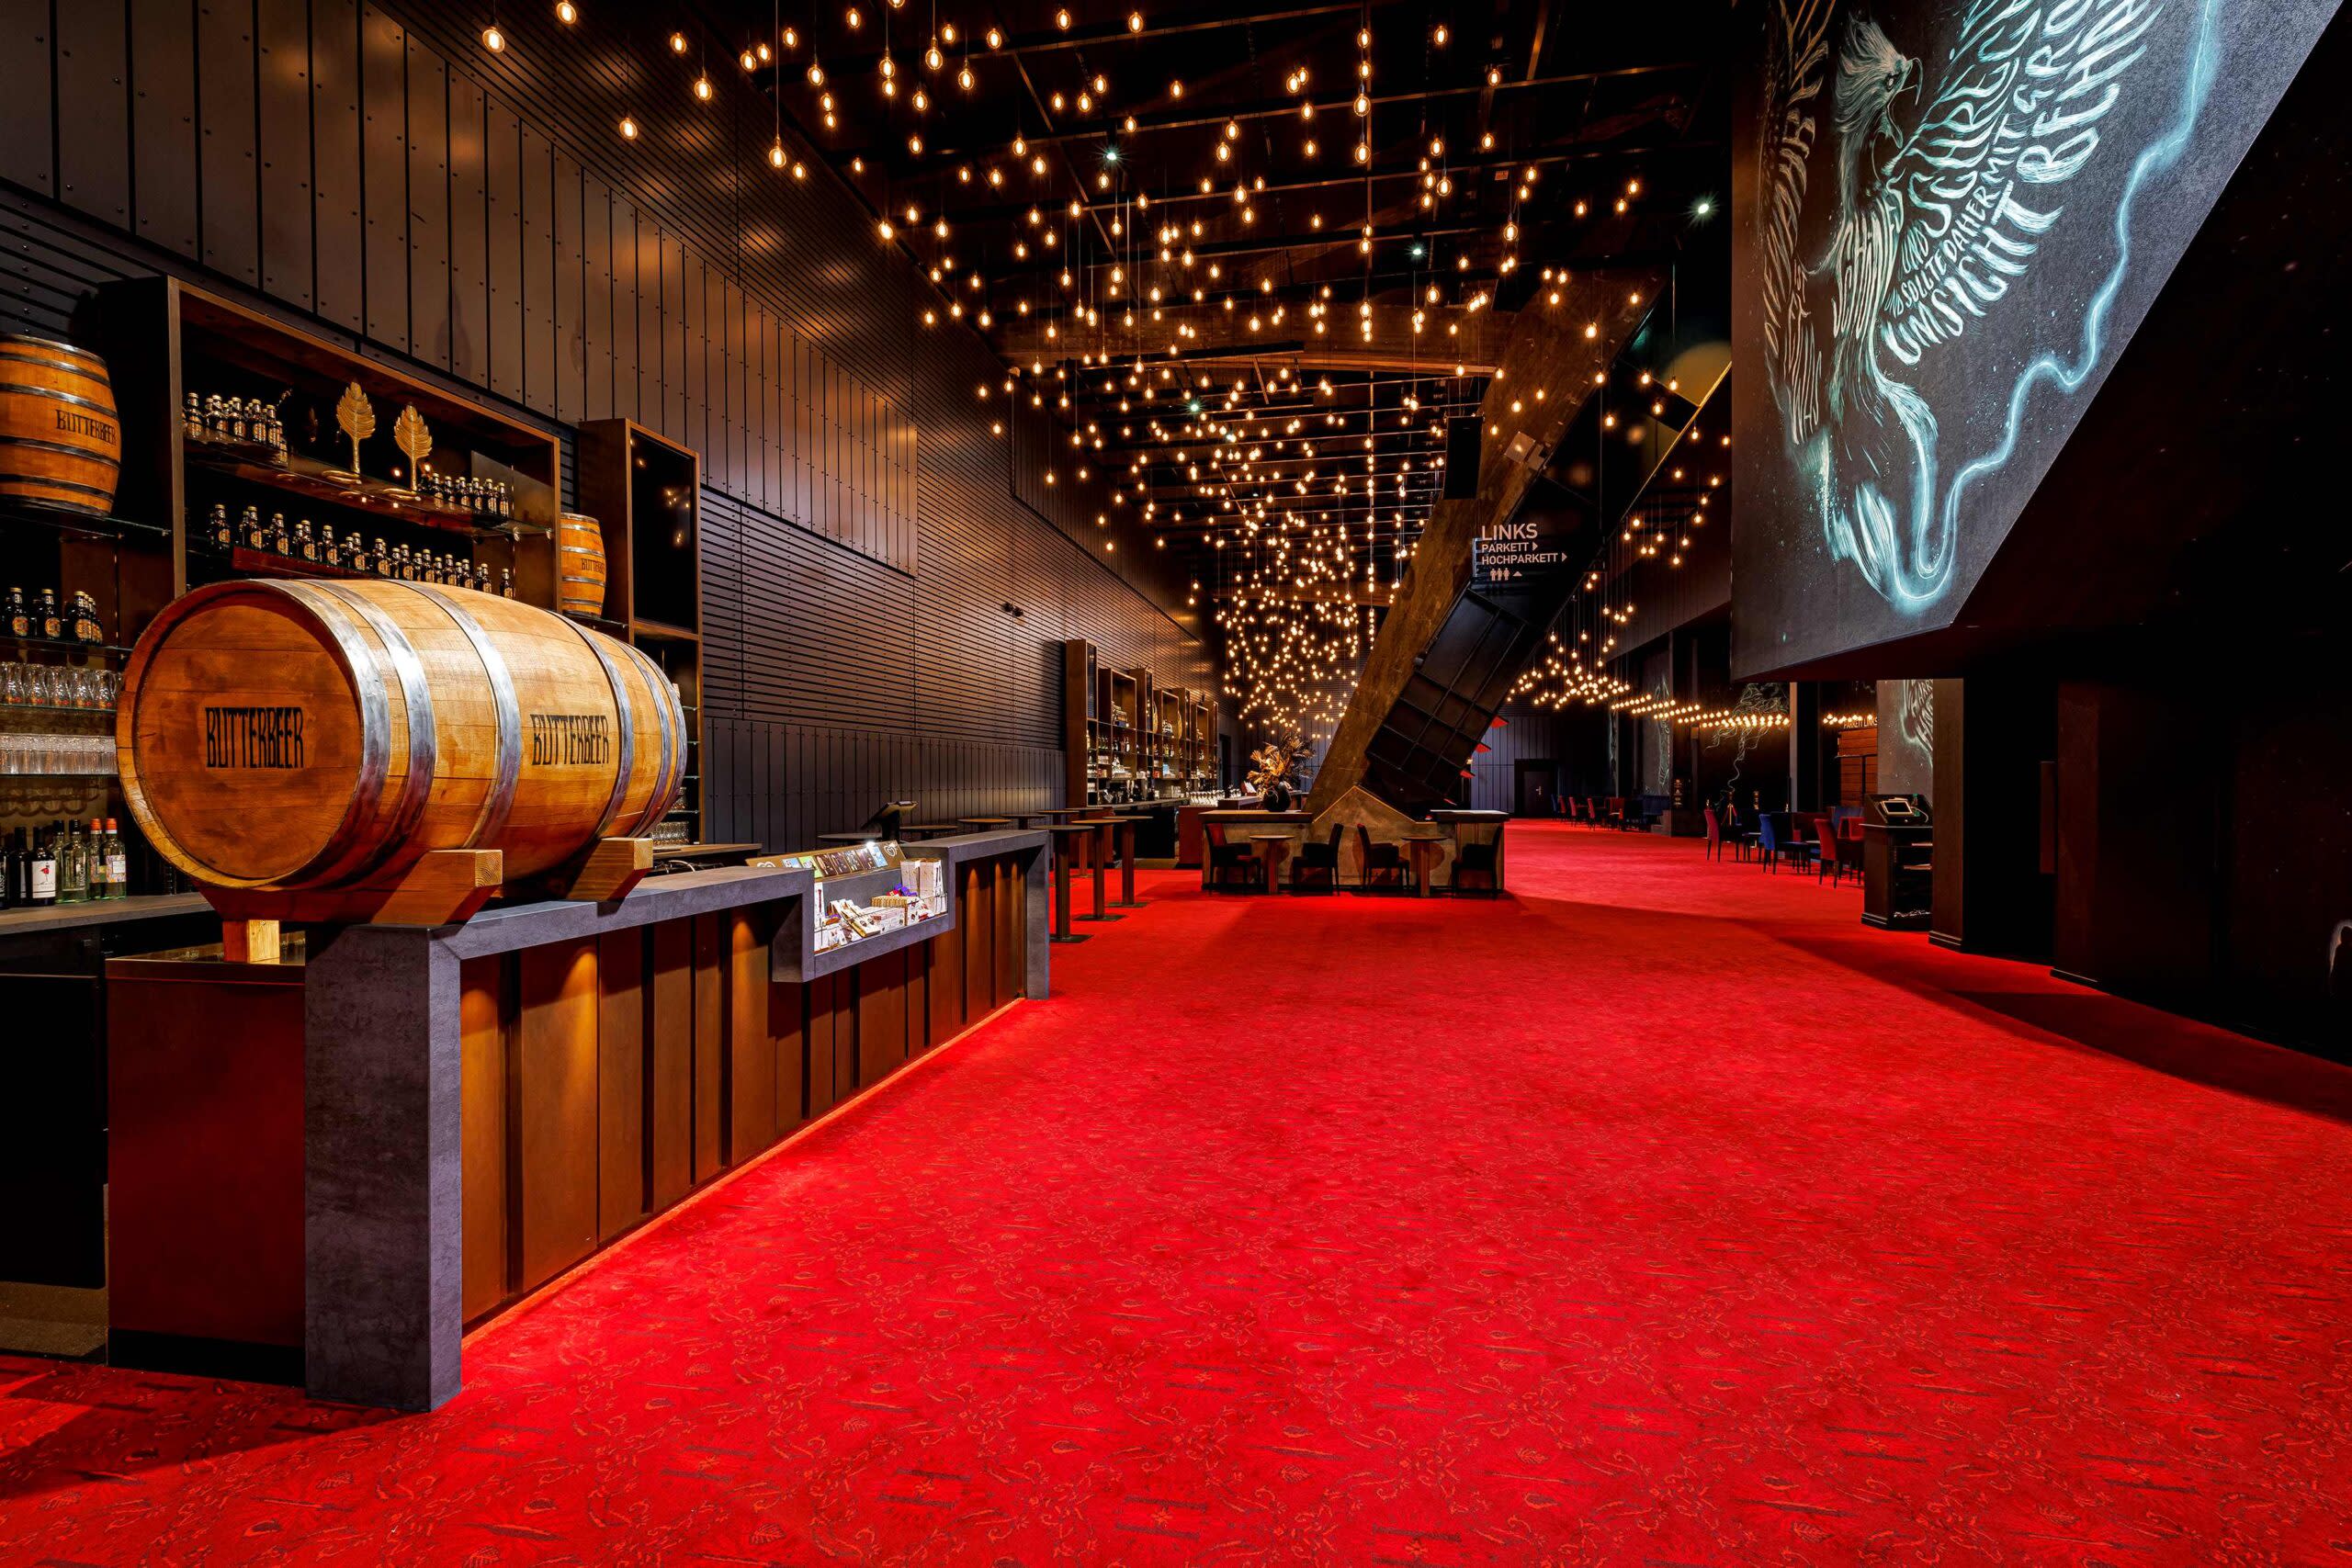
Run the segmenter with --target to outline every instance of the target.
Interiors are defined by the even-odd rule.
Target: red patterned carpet
[[[429,1418],[313,1407],[286,1391],[0,1359],[0,1563],[1352,1564],[2352,1563],[2352,1073],[1857,924],[1856,894],[1701,859],[1696,846],[1546,827],[1513,829],[1515,901],[1212,900],[1167,876],[1151,907],[1057,960],[1057,998],[1017,1010],[468,1347],[469,1392]]]

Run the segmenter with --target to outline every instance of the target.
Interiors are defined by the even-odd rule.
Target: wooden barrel
[[[101,516],[111,513],[119,468],[120,432],[107,366],[98,355],[66,343],[24,334],[0,334],[0,496]]]
[[[650,656],[544,609],[468,590],[386,581],[237,581],[201,587],[169,605],[142,635],[125,669],[117,734],[121,781],[131,809],[158,852],[198,880],[220,887],[290,892],[389,884],[428,850],[499,849],[509,881],[565,863],[599,840],[648,832],[671,808],[686,765],[686,729],[673,689]]]
[[[570,512],[560,513],[557,534],[559,607],[570,614],[601,617],[605,615],[608,570],[602,533],[596,518]]]

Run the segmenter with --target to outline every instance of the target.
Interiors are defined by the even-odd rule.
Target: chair
[[[1311,874],[1319,879],[1325,891],[1336,893],[1338,886],[1340,850],[1344,826],[1334,824],[1325,843],[1302,840],[1293,860],[1291,884],[1294,892],[1306,891],[1306,878]]]
[[[1488,897],[1498,897],[1498,843],[1495,841],[1457,842],[1454,850],[1449,890],[1457,893],[1464,890],[1464,876],[1483,877]]]
[[[1716,810],[1713,806],[1703,807],[1702,814],[1705,826],[1706,853],[1708,859],[1720,859],[1724,846],[1724,837],[1722,822]]]
[[[1790,814],[1783,812],[1766,812],[1759,815],[1758,852],[1766,868],[1776,874],[1780,861],[1784,858],[1801,862],[1804,857],[1804,846],[1796,840]]]
[[[1216,890],[1229,886],[1236,873],[1244,890],[1253,884],[1263,885],[1265,863],[1251,843],[1228,843],[1222,823],[1204,823],[1207,853],[1204,863],[1203,890]]]
[[[1401,889],[1408,886],[1408,871],[1401,847],[1392,842],[1374,842],[1364,826],[1355,827],[1362,867],[1358,887],[1366,890],[1375,886],[1386,886]]]
[[[1838,830],[1833,818],[1826,815],[1816,815],[1808,819],[1812,834],[1817,881],[1835,873],[1835,881],[1842,881],[1843,869],[1837,852]]]

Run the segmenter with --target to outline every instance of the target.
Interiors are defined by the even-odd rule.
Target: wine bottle
[[[107,868],[106,884],[107,899],[120,899],[129,896],[129,860],[125,845],[119,829],[118,818],[104,818],[104,853]]]
[[[28,907],[45,908],[58,903],[58,862],[54,840],[43,840],[36,834],[28,863],[26,901]]]

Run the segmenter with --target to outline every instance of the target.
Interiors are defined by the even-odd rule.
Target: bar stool
[[[1079,919],[1088,922],[1107,923],[1121,920],[1124,917],[1107,912],[1105,886],[1107,864],[1114,831],[1114,819],[1106,813],[1082,818],[1068,825],[1086,829],[1091,836],[1089,848],[1093,899],[1091,912]]]
[[[1113,908],[1136,908],[1145,907],[1145,902],[1136,898],[1135,892],[1135,842],[1137,825],[1145,818],[1135,815],[1114,814],[1111,819],[1114,825],[1115,845],[1121,866],[1121,897],[1114,903]]]
[[[1073,943],[1091,940],[1088,934],[1073,934],[1070,931],[1071,914],[1070,858],[1079,842],[1091,838],[1092,829],[1080,824],[1056,824],[1046,829],[1053,843],[1054,903],[1052,942],[1057,943]]]

